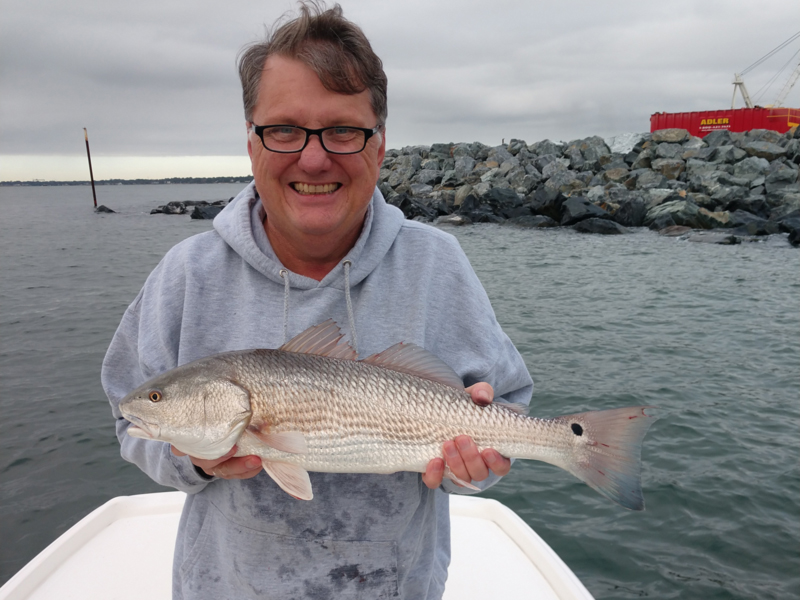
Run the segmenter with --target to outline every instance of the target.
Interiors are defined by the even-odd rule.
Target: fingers
[[[493,400],[493,389],[491,385],[485,382],[479,382],[466,388],[466,391],[469,392],[474,403],[483,406],[491,404]]]
[[[230,458],[218,464],[210,469],[203,468],[208,474],[224,479],[247,479],[255,476],[262,470],[262,463],[260,458],[256,456],[247,456]]]
[[[217,459],[208,460],[190,456],[191,462],[204,471],[207,475],[225,479],[247,479],[255,476],[262,470],[262,464],[261,459],[257,456],[253,456],[233,457],[239,449],[235,445],[227,454]],[[186,456],[186,454],[172,446],[170,451],[177,456]]]
[[[443,459],[439,458],[434,458],[428,464],[425,472],[422,476],[422,479],[426,486],[432,489],[438,488],[441,484],[443,478],[445,463]]]
[[[489,475],[490,471],[499,476],[504,476],[510,471],[511,461],[503,456],[493,449],[484,449],[481,453],[473,440],[469,436],[463,435],[443,444],[443,451],[446,463],[453,475],[465,481],[484,481]]]

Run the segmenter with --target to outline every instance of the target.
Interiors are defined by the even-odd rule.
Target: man
[[[231,598],[441,598],[450,554],[447,492],[465,492],[448,475],[486,487],[508,472],[511,462],[490,448],[480,451],[466,435],[443,444],[443,459],[433,459],[424,474],[404,472],[388,475],[310,473],[315,500],[305,503],[286,494],[263,472],[257,457],[232,457],[236,450],[215,461],[189,457],[163,443],[131,438],[116,405],[128,391],[159,373],[204,356],[235,349],[278,346],[305,329],[331,318],[342,324],[362,357],[382,350],[399,341],[414,342],[439,356],[463,378],[476,402],[491,402],[494,389],[505,401],[529,402],[532,383],[520,355],[499,327],[483,289],[454,238],[433,228],[404,220],[400,211],[386,204],[375,186],[385,150],[386,77],[362,30],[343,18],[338,5],[327,11],[303,4],[298,18],[281,26],[267,41],[251,46],[240,58],[248,142],[254,179],[215,220],[213,231],[189,238],[167,253],[126,312],[104,360],[102,379],[114,412],[123,455],[158,482],[189,493],[181,520],[173,568],[173,598],[185,600]]]

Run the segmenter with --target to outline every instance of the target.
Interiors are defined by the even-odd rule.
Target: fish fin
[[[299,466],[283,462],[262,460],[263,467],[266,472],[279,486],[282,489],[290,495],[301,500],[313,500],[313,495],[312,488],[309,476],[306,470]]]
[[[482,491],[478,487],[469,482],[463,480],[458,477],[450,470],[449,466],[445,465],[445,468],[443,477],[450,479],[452,481],[458,485],[474,491]]]
[[[348,360],[357,360],[357,354],[338,326],[331,318],[324,322],[305,330],[281,346],[278,350],[289,352],[309,354]]]
[[[464,390],[463,382],[453,370],[453,369],[432,353],[416,345],[401,342],[392,346],[381,352],[365,358],[363,362],[391,370],[408,374],[437,382],[458,389]]]
[[[639,406],[625,408],[581,413],[559,417],[555,420],[569,425],[574,435],[585,440],[585,445],[570,464],[560,465],[604,496],[631,510],[644,510],[644,501],[641,486],[641,448],[644,435],[655,420],[655,415],[644,412],[654,407]]]
[[[255,425],[251,425],[247,428],[247,432],[255,436],[260,441],[273,449],[292,454],[305,454],[308,450],[307,442],[303,433],[296,431],[272,432],[267,430],[265,431]]]

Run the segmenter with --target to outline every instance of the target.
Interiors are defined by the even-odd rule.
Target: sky
[[[722,109],[731,107],[733,77],[800,30],[799,0],[667,0],[653,1],[629,0],[402,0],[340,0],[345,16],[360,25],[383,61],[389,82],[388,148],[443,142],[482,142],[493,146],[512,139],[568,141],[595,135],[609,137],[623,133],[648,131],[651,113]],[[0,0],[0,180],[89,180],[83,129],[88,129],[95,179],[250,175],[236,58],[243,45],[260,39],[277,18],[296,9],[296,2],[285,0],[70,0]],[[765,105],[773,102],[800,59],[800,38],[743,77],[754,103]],[[800,82],[783,105],[800,108]]]

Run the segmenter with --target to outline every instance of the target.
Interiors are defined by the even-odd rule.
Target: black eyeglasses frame
[[[320,141],[322,148],[328,153],[340,155],[348,155],[360,153],[364,150],[369,139],[380,131],[382,127],[380,124],[373,128],[365,128],[353,126],[333,126],[316,129],[305,128],[301,126],[285,124],[275,124],[258,126],[251,122],[250,130],[258,136],[261,141],[264,148],[271,152],[286,154],[297,153],[302,152],[306,147],[312,135],[316,135]],[[340,152],[329,150],[325,145],[322,135],[325,131],[344,127],[364,132],[364,144],[360,150],[347,152]],[[263,137],[264,130],[273,127],[287,127],[303,131],[306,135],[305,141],[301,148],[289,151],[281,150],[275,150],[266,146]]]

